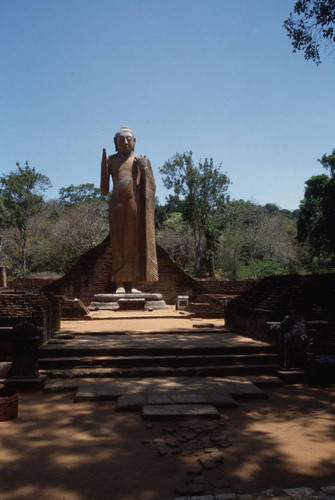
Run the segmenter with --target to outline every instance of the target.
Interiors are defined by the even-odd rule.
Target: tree
[[[296,271],[297,263],[297,247],[295,243],[296,224],[290,213],[272,204],[268,204],[264,206],[257,205],[249,201],[235,200],[228,203],[227,212],[227,223],[221,235],[220,242],[220,249],[218,255],[218,264],[224,277],[235,279],[260,278],[272,274]]]
[[[293,13],[298,16],[297,20],[291,12],[289,17],[284,22],[284,26],[291,41],[293,48],[293,53],[302,50],[306,60],[313,60],[318,66],[321,62],[319,50],[321,42],[328,46],[333,47],[335,40],[335,0],[299,0],[295,2]],[[332,47],[331,53],[334,49]]]
[[[155,197],[155,223],[156,229],[162,228],[164,222],[173,214],[178,213],[182,213],[183,209],[183,200],[179,199],[179,197],[175,195],[170,195],[164,200],[166,200],[164,205],[161,205],[158,197]]]
[[[207,236],[223,219],[225,205],[228,199],[227,192],[230,181],[226,174],[220,173],[221,165],[218,167],[214,166],[212,158],[198,161],[198,166],[195,166],[192,156],[192,151],[181,154],[178,153],[164,164],[160,171],[163,175],[163,184],[168,189],[173,189],[176,196],[183,201],[182,206],[182,212],[183,218],[189,225],[192,231],[195,257],[195,262],[194,267],[196,276],[200,276],[201,262],[201,257],[205,247],[207,229]]]
[[[61,207],[69,207],[79,203],[90,201],[94,199],[107,200],[108,196],[103,196],[100,191],[100,189],[95,187],[93,183],[88,183],[84,184],[81,184],[77,186],[71,185],[67,187],[63,187],[59,190],[60,202]]]
[[[335,176],[335,148],[330,155],[325,154],[320,158],[322,159],[318,159],[318,162],[322,164],[322,165],[325,169],[329,169],[330,173],[330,175],[333,179]]]
[[[300,211],[298,221],[298,240],[309,247],[311,260],[314,258],[321,259],[329,258],[333,259],[335,255],[335,226],[334,222],[335,218],[335,149],[330,156],[325,154],[318,160],[324,167],[330,171],[330,176],[324,174],[312,177],[306,181],[304,198],[300,204]]]
[[[21,167],[17,162],[17,170],[11,172],[7,175],[0,176],[0,195],[4,207],[7,211],[8,222],[17,229],[19,235],[21,251],[21,263],[23,272],[26,273],[26,251],[29,228],[33,216],[43,210],[44,205],[44,201],[42,193],[51,187],[50,180],[43,174],[36,172],[35,168],[30,166],[26,160],[25,166]]]
[[[156,238],[158,244],[164,248],[175,263],[186,272],[190,274],[194,274],[194,252],[192,232],[187,222],[183,218],[180,212],[170,213],[167,219],[163,222],[161,227],[158,229]]]

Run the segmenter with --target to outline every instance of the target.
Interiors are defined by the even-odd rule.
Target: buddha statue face
[[[115,147],[116,151],[117,151],[122,154],[129,154],[134,151],[135,147],[135,144],[136,140],[132,131],[132,130],[127,127],[122,127],[116,134],[114,138]]]

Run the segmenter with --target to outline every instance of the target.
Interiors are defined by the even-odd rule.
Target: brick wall
[[[87,306],[90,304],[95,294],[107,292],[112,292],[110,272],[112,265],[112,258],[109,240],[108,236],[101,244],[91,249],[83,254],[69,272],[63,277],[46,286],[43,290],[47,290],[57,295],[63,295],[71,299],[78,298]],[[139,288],[145,292],[162,293],[165,300],[170,304],[174,303],[177,295],[187,295],[192,296],[204,292],[203,286],[195,280],[187,275],[179,268],[175,265],[164,250],[157,245],[157,250],[159,281],[152,284],[139,284]]]
[[[258,284],[259,280],[232,281],[221,280],[196,280],[206,289],[207,293],[218,295],[239,295],[249,290]]]
[[[265,278],[251,289],[233,300],[225,307],[226,326],[237,328],[247,332],[255,338],[267,338],[267,321],[281,321],[285,315],[298,314],[304,316],[306,320],[335,320],[335,274],[302,276],[298,275],[274,276]]]
[[[0,292],[0,328],[12,327],[18,323],[26,321],[33,323],[42,329],[43,342],[46,342],[60,327],[60,307],[57,298],[52,294],[48,292],[44,293],[18,293],[13,290],[3,288]],[[7,354],[9,347],[8,342],[1,342],[1,333],[0,336],[0,355]]]

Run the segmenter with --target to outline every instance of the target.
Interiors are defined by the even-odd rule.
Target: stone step
[[[273,374],[278,367],[277,364],[267,364],[263,365],[241,365],[219,366],[205,366],[183,367],[173,368],[175,367],[149,367],[127,368],[101,368],[89,367],[66,369],[40,370],[40,374],[49,378],[130,378],[139,377],[177,377],[212,376],[221,377],[228,376]]]
[[[107,348],[101,345],[90,345],[86,347],[83,346],[62,344],[50,344],[43,346],[39,349],[39,359],[52,358],[77,357],[88,357],[135,356],[158,356],[162,355],[167,356],[196,356],[217,355],[254,354],[277,353],[277,347],[269,344],[259,345],[248,344],[244,345],[203,346],[199,344],[198,346],[172,346],[167,343],[166,345],[131,345],[131,340],[128,346],[115,346],[111,343]]]
[[[131,394],[136,396],[149,393],[162,395],[171,394],[173,398],[180,394],[201,393],[209,397],[212,393],[218,394],[225,393],[241,399],[247,396],[256,397],[265,397],[266,395],[261,389],[265,388],[278,387],[283,386],[283,381],[275,375],[259,375],[255,374],[250,376],[241,376],[213,378],[209,377],[177,378],[159,378],[123,379],[119,378],[109,379],[86,379],[74,378],[48,379],[45,384],[44,389],[45,392],[61,392],[66,391],[81,390],[81,398],[83,395],[82,388],[88,397],[80,399],[83,400],[106,400],[115,401],[119,396]]]
[[[126,356],[76,357],[41,358],[39,365],[41,369],[52,369],[56,368],[61,369],[65,368],[94,367],[128,367],[132,368],[137,367],[178,367],[201,366],[216,366],[262,364],[274,364],[278,363],[278,354],[231,354],[233,355],[182,356],[175,355],[173,356]]]

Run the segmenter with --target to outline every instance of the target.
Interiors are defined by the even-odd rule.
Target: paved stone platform
[[[58,392],[66,390],[75,390],[74,402],[78,403],[82,402],[104,400],[116,401],[116,411],[133,411],[140,410],[147,406],[157,406],[164,405],[182,409],[183,417],[192,416],[192,406],[201,405],[208,408],[208,416],[212,415],[212,406],[216,408],[228,408],[239,407],[236,399],[259,398],[266,398],[267,394],[250,380],[243,378],[186,377],[182,378],[176,378],[138,379],[118,379],[106,382],[100,382],[96,380],[70,380],[48,381],[45,386],[45,392]],[[164,418],[175,418],[176,409],[170,414],[166,409]],[[152,413],[154,419],[158,418]],[[148,413],[145,418],[150,418]],[[260,383],[261,377],[257,377]]]
[[[60,341],[56,348],[60,351],[66,350],[70,347],[75,353],[75,349],[87,348],[124,349],[122,348],[142,349],[151,346],[158,350],[163,350],[169,348],[180,348],[187,350],[194,348],[204,349],[209,348],[258,347],[264,349],[271,346],[265,342],[259,341],[243,336],[239,335],[228,329],[222,329],[219,331],[205,331],[201,330],[193,331],[166,333],[145,333],[145,335],[138,333],[121,334],[111,331],[107,336],[100,333],[102,332],[92,332],[84,334],[77,334],[74,339],[66,341]],[[50,343],[40,348],[40,352],[46,353],[55,349],[55,343]]]
[[[224,319],[212,319],[208,320],[194,317],[194,313],[189,313],[185,311],[177,311],[173,309],[161,311],[103,311],[93,312],[84,320],[63,320],[61,331],[82,334],[93,332],[106,332],[110,333],[115,332],[127,332],[131,333],[156,331],[161,332],[168,332],[175,329],[184,331],[210,324],[213,329],[225,327]]]
[[[59,338],[40,348],[40,355],[45,371],[51,378],[46,382],[45,391],[75,390],[74,399],[75,403],[100,400],[116,401],[115,411],[142,411],[143,417],[156,419],[195,416],[196,411],[215,418],[218,414],[217,409],[238,407],[238,399],[267,397],[261,386],[279,385],[280,381],[275,376],[259,374],[271,372],[273,349],[271,344],[251,339],[225,327],[222,320],[207,321],[179,318],[166,323],[169,329],[162,328],[162,319],[149,320],[141,318],[137,320],[128,318],[132,329],[124,331],[119,327],[128,323],[119,322],[66,322]],[[238,376],[241,366],[243,373],[247,370],[254,377]],[[254,365],[256,357],[259,363],[268,363],[264,372],[261,365]],[[66,339],[64,333],[74,337]],[[228,372],[221,375],[223,369]]]

